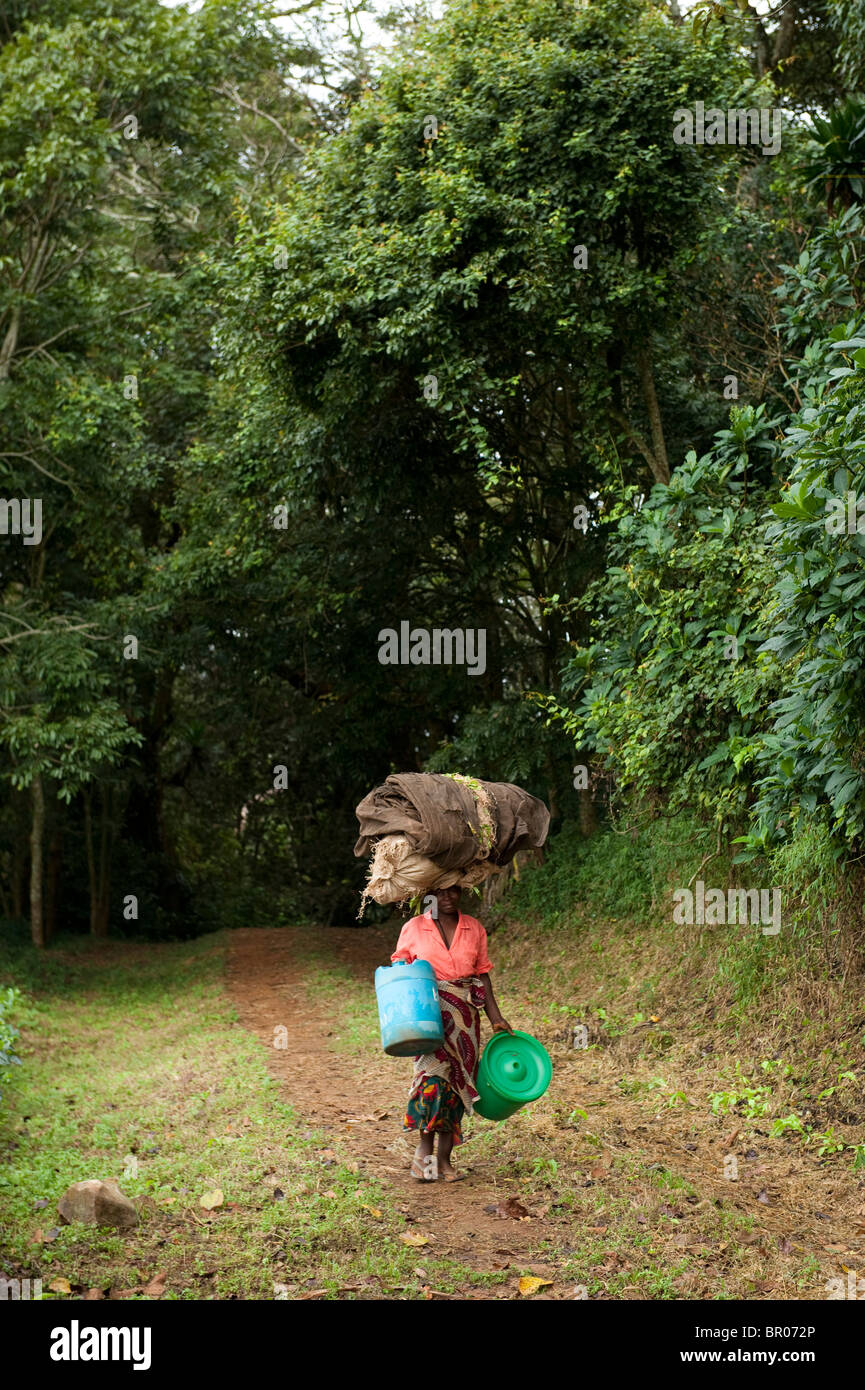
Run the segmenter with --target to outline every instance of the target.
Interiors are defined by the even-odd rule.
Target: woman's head
[[[449,887],[433,890],[430,895],[435,901],[433,908],[433,915],[443,914],[449,916],[458,914],[460,909],[461,895],[460,886],[454,885]]]

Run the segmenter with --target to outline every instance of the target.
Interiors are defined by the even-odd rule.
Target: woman
[[[444,1045],[436,1052],[416,1057],[404,1128],[419,1131],[420,1140],[411,1165],[411,1175],[419,1181],[434,1181],[440,1174],[448,1183],[465,1176],[454,1171],[451,1161],[452,1148],[462,1142],[461,1120],[464,1113],[470,1114],[478,1093],[475,1088],[480,1051],[479,1008],[483,1007],[495,1032],[514,1032],[498,1008],[488,975],[492,967],[488,957],[486,932],[479,921],[460,912],[461,890],[454,885],[426,895],[434,900],[429,911],[404,923],[391,962],[424,959],[432,965],[436,975],[444,1029]],[[432,1152],[438,1134],[438,1155]]]

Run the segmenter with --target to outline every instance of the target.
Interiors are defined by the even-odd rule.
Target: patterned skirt
[[[440,981],[438,987],[443,1022],[444,1044],[436,1052],[415,1057],[413,1078],[403,1128],[424,1133],[440,1132],[454,1134],[454,1146],[462,1143],[461,1119],[465,1113],[470,1114],[479,1094],[474,1087],[480,1055],[480,1025],[479,1010],[485,1002],[485,988],[475,978],[468,983]]]

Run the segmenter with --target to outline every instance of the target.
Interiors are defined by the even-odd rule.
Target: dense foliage
[[[0,906],[44,943],[55,929],[176,934],[287,915],[353,921],[362,869],[352,855],[355,803],[392,769],[427,768],[517,780],[547,799],[568,844],[602,817],[685,813],[747,854],[768,853],[818,828],[830,855],[857,854],[863,827],[860,630],[861,536],[826,528],[832,500],[863,489],[861,202],[861,4],[800,0],[762,19],[735,3],[706,6],[684,23],[676,6],[641,0],[453,0],[436,20],[403,19],[385,58],[317,28],[315,46],[254,0],[207,0],[198,9],[108,0],[17,0],[0,31],[0,475],[4,499],[40,500],[41,536],[0,535]],[[676,143],[674,113],[696,105],[785,111],[782,148]],[[381,663],[380,633],[401,625],[486,632],[484,668]]]
[[[776,288],[790,409],[770,417],[765,405],[731,410],[731,422],[704,457],[689,454],[667,486],[656,486],[638,511],[630,494],[610,514],[612,537],[606,574],[581,603],[593,611],[598,638],[571,658],[563,684],[569,703],[546,702],[574,736],[598,755],[598,768],[611,775],[617,788],[679,808],[698,807],[725,832],[753,821],[747,844],[765,847],[784,837],[801,815],[830,814],[833,831],[853,840],[862,833],[863,797],[860,718],[863,682],[860,597],[865,589],[857,511],[848,535],[849,494],[861,497],[865,360],[861,313],[865,299],[861,259],[862,216],[855,206],[814,238]]]

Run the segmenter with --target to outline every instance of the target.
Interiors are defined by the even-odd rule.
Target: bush
[[[665,904],[674,884],[687,881],[702,856],[714,848],[715,839],[710,830],[684,814],[667,818],[655,817],[627,830],[607,829],[587,839],[574,822],[566,822],[560,833],[551,839],[545,865],[525,869],[509,891],[506,906],[508,916],[527,916],[550,928],[582,906],[615,919],[646,916]],[[729,873],[729,861],[723,861],[723,874]]]
[[[20,991],[13,987],[9,987],[0,992],[0,1102],[6,1085],[14,1078],[14,1069],[22,1064],[17,1052],[16,1043],[20,1031],[11,1021],[11,1014],[20,996]]]

